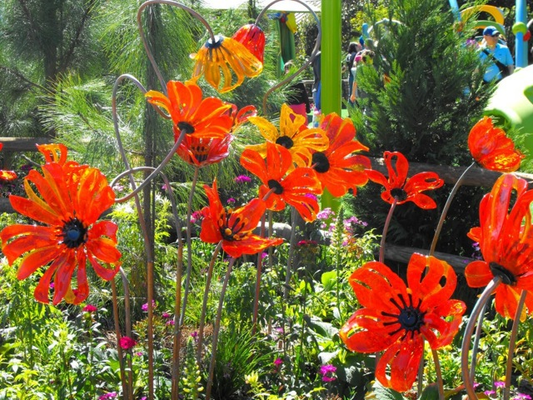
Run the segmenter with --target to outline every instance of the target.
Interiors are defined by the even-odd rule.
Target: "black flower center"
[[[420,329],[424,322],[424,316],[426,313],[420,310],[421,301],[420,298],[416,306],[413,305],[412,295],[408,293],[408,303],[405,301],[404,296],[400,294],[398,296],[403,304],[399,304],[393,297],[389,300],[398,310],[398,314],[394,313],[382,312],[382,315],[390,317],[396,320],[392,321],[384,322],[384,326],[399,324],[400,327],[389,334],[392,335],[402,330],[406,331],[406,336],[409,332],[413,337],[415,332],[420,333]]]
[[[288,149],[292,148],[294,144],[293,140],[290,137],[286,136],[281,136],[276,140],[276,144],[278,144]]]
[[[399,188],[395,188],[391,190],[391,196],[400,202],[406,200],[407,196],[407,194],[403,189]]]
[[[502,283],[509,285],[516,285],[517,281],[516,276],[504,267],[496,263],[492,262],[488,265],[494,277],[499,277],[502,279]]]
[[[201,144],[199,144],[195,146],[191,146],[191,150],[194,156],[199,163],[201,163],[207,160],[209,152],[209,148],[205,145]]]
[[[312,160],[311,164],[316,171],[320,173],[324,173],[328,171],[330,167],[330,165],[329,161],[327,157],[324,153],[320,152],[317,152],[312,155]]]
[[[241,232],[247,221],[243,221],[240,216],[236,218],[230,226],[229,222],[231,217],[231,212],[227,212],[225,218],[219,218],[219,227],[223,240],[228,241],[242,240],[244,238],[249,235],[249,231]]]
[[[280,183],[276,180],[269,180],[268,182],[268,186],[270,189],[274,189],[274,193],[278,195],[282,194],[284,190]]]
[[[87,241],[87,236],[88,230],[78,218],[72,218],[64,223],[60,236],[63,238],[63,243],[69,248],[74,248],[78,247]]]
[[[186,134],[191,134],[195,132],[195,127],[190,124],[186,122],[182,121],[177,123],[177,125],[180,130],[181,131],[185,131]]]
[[[214,43],[212,39],[213,38],[209,38],[205,44],[206,48],[211,49],[216,49],[222,46],[223,40],[224,42],[224,37],[221,35],[217,35],[213,37],[215,38]]]

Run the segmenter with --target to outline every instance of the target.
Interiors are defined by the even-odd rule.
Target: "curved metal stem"
[[[294,253],[294,249],[296,246],[296,218],[297,210],[292,206],[291,213],[291,222],[293,227],[291,231],[290,240],[290,244],[288,258],[286,267],[286,271],[284,291],[284,296],[283,294],[284,301],[288,299],[290,287],[290,282],[292,274],[293,261]]]
[[[258,312],[259,307],[260,289],[261,285],[262,265],[262,253],[258,253],[257,257],[256,268],[256,279],[254,300],[253,307],[252,330],[252,336],[254,336],[256,332],[257,328]],[[265,236],[266,212],[261,219],[261,223],[260,236],[263,237]]]
[[[124,270],[120,266],[119,271],[121,275],[123,288],[124,292],[124,301],[125,325],[126,335],[132,339],[131,320],[130,306],[129,285],[128,280]],[[129,367],[128,376],[128,399],[133,400],[133,379],[132,358],[128,356],[128,369]]]
[[[520,317],[524,306],[527,294],[527,290],[523,290],[519,300],[513,322],[513,324],[509,341],[509,347],[507,363],[506,368],[506,377],[504,391],[504,400],[509,400],[510,396],[511,377],[512,373],[513,363],[513,355],[515,348],[518,331],[518,326],[520,321]]]
[[[121,382],[124,398],[127,399],[129,398],[129,386],[126,381],[126,377],[124,364],[123,353],[122,349],[120,345],[120,341],[121,335],[119,323],[118,308],[118,299],[116,285],[114,279],[111,279],[112,295],[113,314],[114,318],[115,332],[117,344],[117,350],[119,362]]]
[[[456,193],[462,184],[462,182],[470,169],[474,167],[476,163],[474,162],[469,166],[465,170],[458,179],[455,184],[452,190],[448,196],[447,200],[441,214],[432,242],[429,253],[429,256],[433,256],[440,233],[442,229],[443,224],[452,201]]]
[[[478,399],[473,386],[474,375],[470,375],[468,364],[468,356],[471,338],[474,330],[475,323],[480,313],[484,306],[490,298],[497,287],[501,282],[501,277],[494,277],[491,281],[485,288],[475,305],[475,306],[471,313],[470,318],[466,327],[465,330],[462,343],[461,356],[461,368],[465,387],[469,400]]]
[[[437,351],[433,349],[431,349],[432,354],[434,362],[436,375],[437,379],[438,392],[439,396],[439,400],[445,400],[445,398],[443,384],[442,372],[441,371],[440,364],[438,356]]]
[[[395,198],[389,210],[384,226],[380,245],[379,262],[383,263],[384,261],[385,248],[386,238],[388,230],[395,208],[397,204],[397,199]]]
[[[161,172],[164,167],[168,164],[174,155],[181,144],[185,136],[185,131],[181,131],[180,135],[174,145],[171,149],[167,155],[159,165],[153,170],[151,174],[140,183],[139,186],[134,187],[133,191],[127,195],[121,198],[115,200],[115,202],[120,203],[124,202],[130,199],[135,196],[146,186],[152,181],[155,176]],[[114,179],[115,181],[121,177],[127,174],[123,172],[118,176]]]
[[[150,62],[159,80],[165,94],[166,94],[166,82],[155,60],[144,35],[141,18],[143,10],[151,5],[162,4],[173,6],[180,8],[186,11],[201,22],[207,30],[213,43],[215,42],[214,34],[210,26],[202,16],[194,10],[180,3],[169,0],[150,0],[143,3],[139,8],[137,14],[137,23],[140,37]]]
[[[265,116],[268,114],[267,109],[267,100],[271,93],[286,84],[290,82],[309,66],[313,62],[317,55],[320,50],[322,33],[321,28],[321,24],[319,18],[310,6],[302,1],[298,0],[290,0],[300,4],[304,6],[308,9],[315,19],[317,23],[318,31],[316,40],[315,45],[308,60],[294,73],[277,84],[272,87],[268,89],[263,98],[263,113]],[[258,23],[269,8],[273,5],[282,0],[274,0],[265,7],[260,13],[256,19],[255,25],[258,25]]]
[[[472,349],[471,363],[470,370],[470,376],[475,377],[475,370],[477,362],[477,354],[479,346],[480,337],[482,332],[482,325],[485,311],[487,304],[486,302],[481,309],[477,323],[475,336],[474,339],[474,343]]]
[[[214,251],[209,265],[207,274],[202,305],[202,308],[199,326],[199,330],[197,348],[197,361],[200,365],[201,359],[203,342],[204,332],[205,320],[207,305],[211,282],[214,265],[217,257],[222,247],[222,241],[220,241]]]
[[[214,371],[216,358],[216,354],[218,341],[218,337],[220,329],[221,317],[223,306],[225,294],[231,273],[233,265],[236,259],[232,257],[229,261],[225,277],[221,291],[219,301],[213,334],[212,339],[212,351],[209,369],[208,379],[206,391],[206,400],[210,400],[211,396],[211,391],[213,383]]]
[[[195,167],[193,180],[192,181],[191,188],[187,204],[187,229],[186,233],[187,249],[187,265],[185,287],[185,292],[184,292],[182,308],[179,325],[182,325],[184,320],[186,307],[188,299],[188,295],[190,288],[190,278],[192,270],[192,245],[191,241],[192,235],[192,224],[190,223],[192,212],[192,202],[194,195],[199,173],[199,167]]]

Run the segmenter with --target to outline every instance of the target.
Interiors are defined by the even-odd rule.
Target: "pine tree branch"
[[[74,52],[76,48],[79,44],[81,35],[92,10],[96,4],[98,0],[90,0],[85,10],[79,26],[74,37],[71,41],[70,45],[65,57],[63,58],[62,65],[60,69],[61,72],[65,72],[69,65],[73,57]]]
[[[30,11],[27,5],[25,0],[18,0],[19,3],[29,23],[30,27],[29,32],[30,30],[30,35],[33,40],[40,42],[39,37],[40,37],[39,32],[34,22]]]
[[[23,81],[27,83],[31,86],[32,86],[41,90],[45,93],[49,93],[51,91],[50,90],[43,86],[34,82],[33,82],[27,78],[19,72],[4,66],[0,66],[0,70],[2,70],[9,74],[11,74],[15,76],[22,81]]]

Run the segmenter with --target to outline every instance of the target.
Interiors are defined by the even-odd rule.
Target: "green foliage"
[[[478,55],[473,47],[466,45],[466,37],[455,31],[452,14],[445,3],[437,0],[429,0],[422,2],[411,0],[404,1],[392,0],[389,4],[389,18],[401,22],[375,24],[380,16],[372,12],[368,19],[375,26],[372,32],[376,54],[374,61],[376,68],[363,75],[360,83],[363,90],[369,94],[367,123],[357,132],[364,137],[371,135],[371,154],[379,155],[385,150],[402,152],[410,161],[427,162],[434,164],[454,165],[470,159],[466,144],[467,135],[473,123],[481,114],[491,88],[481,84],[482,71]],[[385,84],[385,75],[391,80]]]
[[[201,394],[204,389],[201,383],[202,378],[200,369],[196,360],[194,341],[193,337],[189,337],[187,341],[184,365],[182,375],[180,379],[180,385],[184,400],[195,400],[201,398]]]

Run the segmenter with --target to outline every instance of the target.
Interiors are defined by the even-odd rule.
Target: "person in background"
[[[351,93],[350,100],[353,103],[358,104],[359,107],[365,107],[365,105],[359,101],[369,97],[359,86],[357,82],[361,75],[363,69],[368,68],[373,68],[373,61],[375,54],[372,50],[365,49],[361,53],[361,60],[356,66],[353,71],[354,75],[354,80]]]
[[[485,73],[483,78],[484,82],[499,81],[505,77],[513,73],[514,69],[514,62],[510,51],[507,46],[499,42],[500,32],[493,26],[488,26],[483,31],[483,42],[480,47],[480,56],[483,61],[486,61],[487,65]]]
[[[348,54],[346,58],[345,64],[345,68],[343,70],[347,69],[349,73],[348,80],[348,87],[349,89],[348,98],[350,101],[352,88],[354,77],[352,70],[354,67],[357,54],[362,50],[361,44],[356,42],[350,42],[348,49]]]
[[[312,62],[312,66],[314,77],[314,81],[313,85],[312,94],[314,105],[315,110],[318,114],[321,109],[321,50],[316,55]]]
[[[299,114],[303,116],[308,120],[308,114],[311,110],[310,105],[308,94],[302,81],[300,81],[295,83],[291,83],[289,87],[289,92],[287,96],[287,103],[294,113]],[[287,76],[292,73],[296,72],[296,68],[292,62],[293,61],[288,61],[284,67],[284,71]]]

